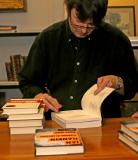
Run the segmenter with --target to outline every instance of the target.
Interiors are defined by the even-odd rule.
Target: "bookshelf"
[[[0,33],[0,70],[0,98],[2,98],[1,94],[6,96],[3,96],[3,101],[5,102],[11,98],[22,98],[22,94],[20,90],[19,89],[19,83],[16,81],[7,81],[6,69],[4,63],[5,62],[10,60],[10,55],[20,54],[24,56],[28,55],[29,50],[33,42],[36,37],[40,32],[17,32],[13,33]],[[4,105],[0,103],[0,106]]]
[[[5,82],[5,86],[6,88],[12,86],[18,86],[18,84],[11,84],[11,83],[7,85],[6,78],[7,80],[6,70],[4,62],[8,62],[10,60],[10,56],[13,55],[19,54],[25,56],[27,56],[30,48],[35,38],[40,32],[17,32],[13,33],[0,33],[0,57],[1,55],[0,64],[0,76],[1,74],[0,83],[0,88],[3,87],[4,89],[4,85],[3,85]]]
[[[14,37],[27,36],[36,36],[41,32],[16,32],[14,33],[0,33],[0,37]]]
[[[0,81],[0,88],[3,89],[14,88],[18,88],[19,82],[17,81],[8,81],[4,80],[6,81]]]
[[[132,45],[133,49],[138,49],[138,37],[137,36],[135,37],[129,37],[130,40]]]

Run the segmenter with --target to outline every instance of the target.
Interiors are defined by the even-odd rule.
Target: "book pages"
[[[86,112],[90,114],[100,115],[98,117],[101,115],[100,109],[101,105],[106,97],[114,91],[115,89],[107,87],[106,87],[100,92],[96,95],[94,95],[94,93],[97,88],[97,84],[93,85],[90,89],[89,88],[83,96],[81,101],[82,109]]]

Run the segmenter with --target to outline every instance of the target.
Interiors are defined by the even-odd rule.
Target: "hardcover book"
[[[133,120],[135,121],[122,121],[121,124],[121,130],[130,136],[134,138],[132,139],[135,139],[137,142],[138,140],[138,120]]]
[[[55,128],[53,129],[37,129],[35,135],[35,140],[34,144],[35,148],[35,152],[36,156],[49,155],[58,155],[73,154],[77,154],[84,153],[84,145],[82,140],[78,129],[74,128],[60,129],[62,128]]]
[[[97,85],[95,84],[86,92],[82,98],[81,103],[82,109],[80,110],[75,110],[61,111],[57,113],[53,112],[52,113],[52,120],[56,121],[58,124],[64,128],[83,128],[94,127],[98,127],[102,125],[101,107],[102,103],[107,96],[112,92],[115,90],[113,88],[109,88],[107,87],[102,90],[99,94],[95,95],[94,96],[94,92],[97,88]]]
[[[5,64],[7,76],[8,81],[13,81],[13,75],[11,62],[5,62]]]
[[[21,70],[21,65],[20,58],[21,60],[21,55],[11,55],[10,58],[12,72],[13,76],[13,80],[16,81],[18,80],[17,74],[18,76],[18,74]]]
[[[10,99],[2,108],[4,112],[4,114],[9,114],[7,115],[14,114],[27,114],[34,113],[38,113],[40,105],[41,105],[42,101],[43,100],[35,99]]]
[[[15,54],[17,55],[10,55],[10,62],[5,62],[5,65],[7,76],[8,81],[17,81],[18,79],[18,74],[21,70],[24,65],[27,58],[27,56],[23,56],[19,54]]]
[[[132,137],[123,131],[121,130],[119,130],[119,135],[118,139],[128,146],[129,147],[138,153],[138,141],[137,141]]]
[[[0,25],[0,33],[12,33],[16,32],[16,28],[18,28],[16,26],[6,25]]]

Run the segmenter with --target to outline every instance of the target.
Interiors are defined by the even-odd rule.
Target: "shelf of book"
[[[3,33],[0,33],[0,37],[11,37],[24,36],[35,36],[39,34],[41,32],[22,32],[8,33],[10,32],[6,33],[7,32]]]
[[[0,88],[3,89],[16,88],[20,87],[19,86],[19,82],[17,81],[8,81],[4,80],[6,81],[0,81]]]
[[[129,39],[133,48],[134,49],[138,49],[138,37],[136,36],[132,37],[129,37]]]

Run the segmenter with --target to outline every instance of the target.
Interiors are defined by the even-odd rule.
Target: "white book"
[[[10,99],[2,108],[4,112],[4,114],[9,114],[7,115],[14,114],[27,114],[34,113],[38,113],[39,108],[42,102],[42,100],[38,99]]]
[[[18,115],[20,114],[14,115],[9,115],[8,119],[9,123],[9,127],[27,127],[36,126],[40,126],[44,125],[45,121],[44,112],[44,108],[40,108],[39,113],[37,114],[30,114],[28,115],[29,114],[24,115]],[[26,115],[28,116],[27,118]]]
[[[43,119],[44,115],[44,108],[40,108],[38,113],[28,114],[11,114],[9,115],[7,120],[11,121],[12,120],[28,120],[39,119]]]
[[[31,127],[14,127],[10,128],[10,134],[34,134],[36,129],[43,129],[43,126],[35,126]]]
[[[114,89],[113,88],[105,87],[99,94],[95,95],[94,96],[94,92],[97,88],[97,85],[95,84],[89,89],[87,91],[83,96],[81,102],[82,109],[80,110],[75,110],[61,111],[57,113],[56,112],[52,112],[52,120],[56,121],[58,124],[65,128],[73,128],[71,127],[80,128],[97,127],[102,126],[101,106],[104,100],[108,95],[114,91]]]
[[[42,126],[43,124],[43,120],[41,119],[36,119],[32,120],[28,119],[30,120],[11,120],[10,119],[9,124],[10,129],[12,127],[16,127],[14,128],[19,127],[29,127],[38,126]]]

